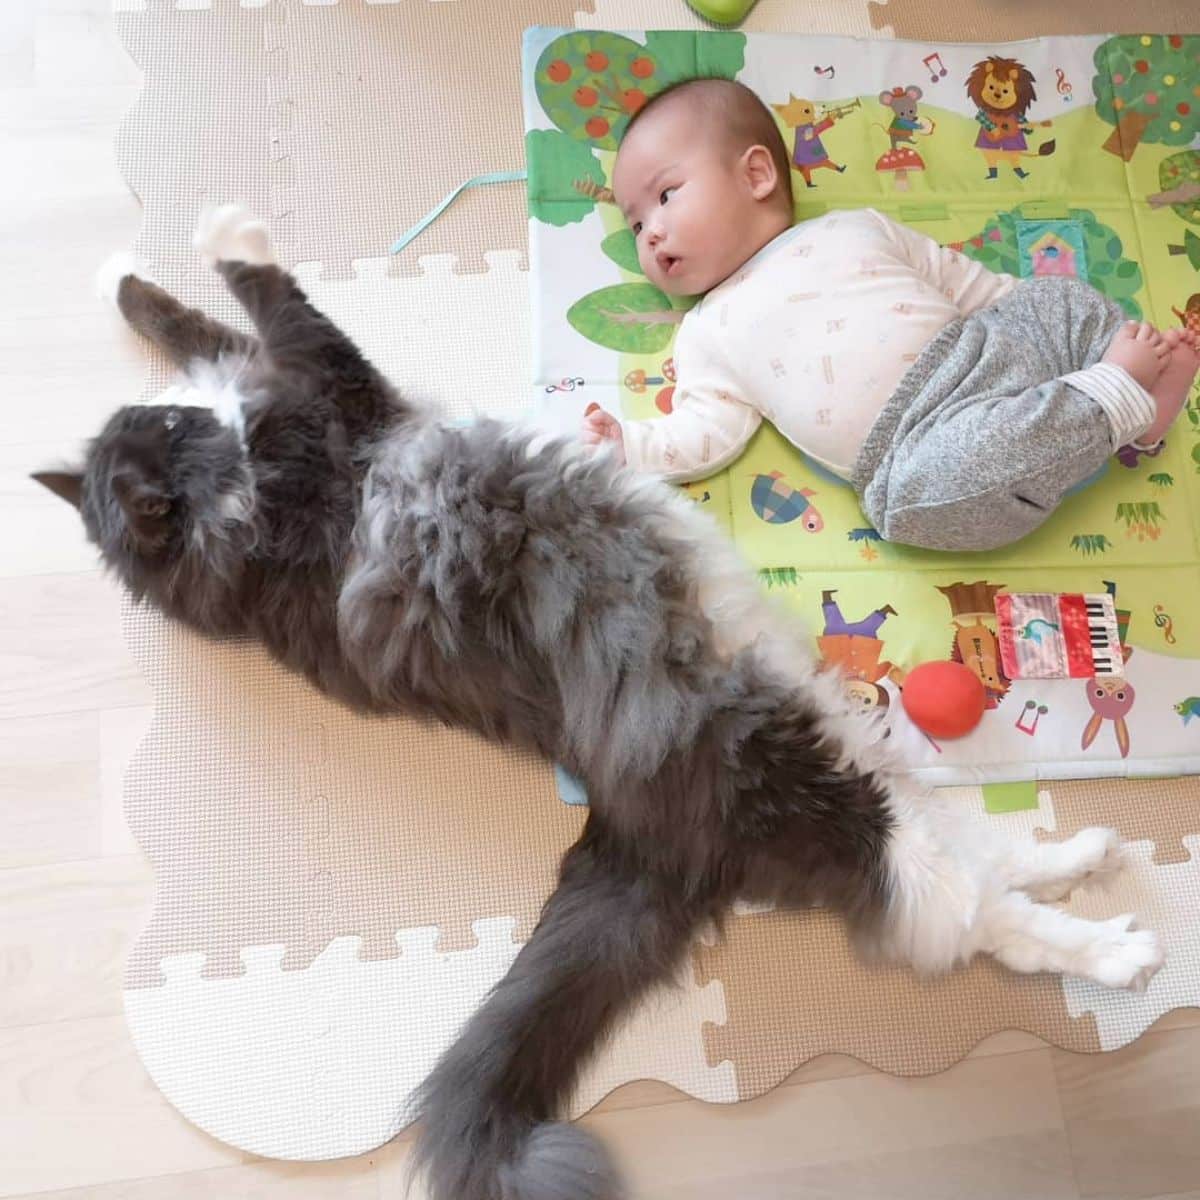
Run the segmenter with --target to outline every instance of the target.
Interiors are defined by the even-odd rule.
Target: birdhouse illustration
[[[1055,231],[1047,230],[1036,240],[1030,244],[1028,250],[1033,276],[1061,276],[1078,277],[1079,273],[1075,248]]]

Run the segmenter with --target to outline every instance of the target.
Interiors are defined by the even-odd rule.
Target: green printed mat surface
[[[637,105],[671,82],[698,74],[738,78],[771,105],[789,148],[814,118],[829,156],[846,170],[812,170],[812,188],[794,171],[798,221],[838,208],[874,207],[991,267],[1020,276],[1061,274],[1081,276],[1138,317],[1200,330],[1200,36],[1154,35],[1059,37],[996,45],[923,44],[795,35],[649,31],[623,33],[535,28],[525,34],[524,79],[538,420],[548,428],[574,432],[591,402],[636,419],[671,411],[672,342],[684,301],[670,299],[642,277],[631,236],[607,190],[617,143]],[[737,463],[685,490],[727,529],[745,556],[811,627],[827,660],[840,662],[882,706],[928,782],[945,784],[1098,776],[1182,774],[1200,772],[1200,575],[1197,534],[1200,493],[1200,391],[1194,393],[1161,454],[1123,452],[1030,538],[1000,551],[965,556],[924,552],[883,542],[868,524],[849,485],[817,466],[765,423]],[[1124,695],[1118,707],[1085,680],[1009,680],[1000,663],[993,598],[1000,591],[1111,593],[1114,597],[1128,654]],[[932,742],[910,725],[897,699],[905,673],[921,661],[964,660],[984,680],[989,708],[976,732],[955,742]],[[988,179],[972,70],[989,57],[1019,80],[1016,116],[1026,131],[1027,153],[1000,160],[997,178]],[[891,114],[879,96],[894,89],[919,88],[918,123],[908,170],[881,169]],[[813,508],[823,517],[813,532],[797,517]]]

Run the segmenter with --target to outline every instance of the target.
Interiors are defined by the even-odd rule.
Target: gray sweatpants
[[[1088,285],[1068,277],[1026,279],[997,303],[949,325],[922,351],[871,428],[855,465],[852,481],[866,516],[885,540],[940,550],[987,550],[1015,541],[1032,532],[1055,510],[1065,493],[1095,473],[1115,450],[1112,422],[1098,402],[1059,377],[1096,364],[1126,316],[1119,306]]]

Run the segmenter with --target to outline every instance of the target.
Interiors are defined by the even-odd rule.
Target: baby
[[[709,79],[684,82],[652,99],[633,120],[619,148],[611,186],[635,238],[646,278],[668,294],[703,297],[683,319],[675,346],[677,381],[671,415],[649,421],[622,421],[596,407],[585,418],[584,441],[607,444],[630,466],[677,482],[705,477],[736,459],[765,416],[812,460],[852,483],[867,517],[885,539],[936,549],[983,550],[1016,541],[1041,524],[1070,490],[1094,475],[1117,448],[1155,449],[1184,404],[1200,363],[1195,334],[1126,320],[1116,304],[1082,281],[1058,276],[1023,280],[994,272],[873,210],[839,211],[794,225],[789,157],[774,119],[752,91],[733,81]]]

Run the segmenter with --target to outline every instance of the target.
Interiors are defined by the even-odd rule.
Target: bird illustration
[[[1037,645],[1041,645],[1046,632],[1059,632],[1059,624],[1040,618],[1033,618],[1020,628],[1019,633],[1021,638],[1031,640]]]

